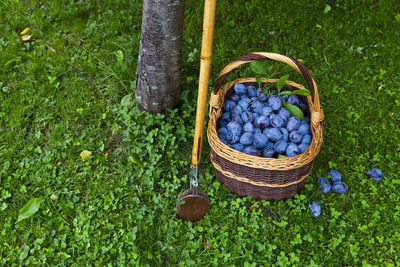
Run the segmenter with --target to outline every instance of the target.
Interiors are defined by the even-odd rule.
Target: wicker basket
[[[211,149],[211,158],[218,180],[224,184],[230,191],[242,196],[250,196],[255,199],[274,200],[278,200],[291,197],[305,184],[306,180],[312,169],[314,157],[319,153],[322,144],[323,122],[324,116],[322,107],[320,105],[319,97],[316,84],[309,71],[301,63],[294,59],[279,54],[258,52],[241,56],[226,66],[221,72],[216,82],[216,86],[211,95],[210,102],[210,119],[207,133],[209,142]],[[255,60],[272,60],[286,63],[299,72],[305,79],[311,94],[304,98],[308,107],[310,119],[310,126],[312,134],[312,141],[308,149],[303,153],[294,157],[280,159],[272,158],[265,158],[248,155],[233,149],[223,143],[220,140],[217,134],[217,126],[222,113],[222,106],[224,101],[232,94],[234,84],[239,83],[256,85],[256,78],[237,79],[222,86],[225,78],[232,70],[244,64]],[[306,89],[301,85],[288,81],[287,86],[296,89]],[[276,78],[268,80],[264,79],[263,83],[276,82]]]

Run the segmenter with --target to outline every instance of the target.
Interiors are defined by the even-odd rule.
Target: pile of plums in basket
[[[305,152],[311,143],[311,135],[309,121],[309,117],[305,117],[303,120],[291,115],[289,111],[282,106],[282,101],[298,106],[301,110],[305,111],[307,107],[297,95],[281,95],[273,94],[269,96],[254,86],[247,86],[240,83],[234,85],[234,93],[223,103],[223,113],[220,119],[219,127],[217,131],[219,137],[222,142],[234,149],[249,155],[260,156],[270,158],[276,158],[280,155],[289,157],[293,157]]]

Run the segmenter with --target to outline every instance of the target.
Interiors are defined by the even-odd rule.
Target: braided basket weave
[[[309,71],[297,60],[279,54],[260,52],[241,56],[226,66],[220,73],[210,99],[210,119],[207,133],[211,151],[211,159],[218,180],[224,184],[230,191],[242,196],[249,196],[255,199],[276,200],[292,197],[305,184],[306,180],[312,169],[314,157],[319,153],[322,143],[324,113],[320,103],[316,84]],[[256,60],[271,60],[286,63],[299,72],[304,78],[311,93],[306,97],[302,97],[309,109],[310,125],[312,136],[312,141],[308,149],[303,153],[294,157],[290,157],[281,159],[260,157],[248,155],[233,149],[223,143],[219,138],[217,132],[219,120],[222,114],[222,104],[233,92],[233,86],[237,83],[242,83],[246,85],[257,85],[255,78],[238,79],[222,86],[225,78],[232,70],[244,64]],[[306,89],[301,85],[287,80],[286,85],[293,89]],[[277,79],[263,79],[263,83],[277,82]]]

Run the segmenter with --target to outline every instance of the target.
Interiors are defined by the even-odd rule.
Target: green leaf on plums
[[[282,159],[287,158],[287,156],[279,154],[277,157],[278,159]]]
[[[288,110],[291,115],[296,117],[302,120],[304,120],[304,115],[302,111],[297,106],[293,105],[290,104],[284,101],[282,101],[282,106]]]
[[[278,94],[279,95],[299,95],[306,96],[310,94],[310,91],[306,89],[297,89],[299,90],[289,91],[283,91]]]
[[[289,77],[289,75],[285,75],[281,77],[277,82],[276,86],[279,92],[282,89]]]

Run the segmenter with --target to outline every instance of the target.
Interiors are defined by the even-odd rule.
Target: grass
[[[397,228],[400,223],[399,185],[400,135],[399,122],[400,95],[399,64],[400,5],[398,1],[232,1],[218,0],[211,79],[212,86],[221,68],[241,54],[257,51],[277,52],[302,60],[317,82],[326,117],[323,146],[305,186],[294,198],[281,201],[258,201],[233,195],[216,180],[209,158],[210,149],[205,141],[201,166],[201,188],[210,196],[211,210],[204,220],[194,223],[181,221],[175,217],[176,197],[187,188],[194,123],[202,21],[202,1],[187,1],[185,15],[182,92],[178,109],[171,110],[169,116],[146,114],[138,109],[132,96],[140,37],[141,5],[138,1],[7,1],[0,3],[0,21],[3,26],[0,38],[0,218],[0,266],[56,265],[79,266],[83,265],[198,266],[224,265],[247,266],[270,265],[334,265],[395,266],[400,260],[400,235]],[[317,185],[317,177],[325,175],[330,168],[339,169],[350,190],[345,194],[322,194]],[[29,200],[41,197],[40,210],[30,218],[17,223],[18,212]],[[271,63],[278,72],[290,75],[290,79],[303,84],[302,78],[292,70],[277,63]],[[381,182],[370,181],[365,174],[371,167],[379,167],[385,174]],[[310,201],[318,201],[322,207],[322,215],[316,219],[307,212]],[[232,72],[229,78],[248,77],[250,72],[248,67]],[[31,41],[19,41],[19,32],[30,26]],[[83,163],[79,155],[85,148],[94,154]],[[327,14],[323,12],[327,3],[333,8]]]

